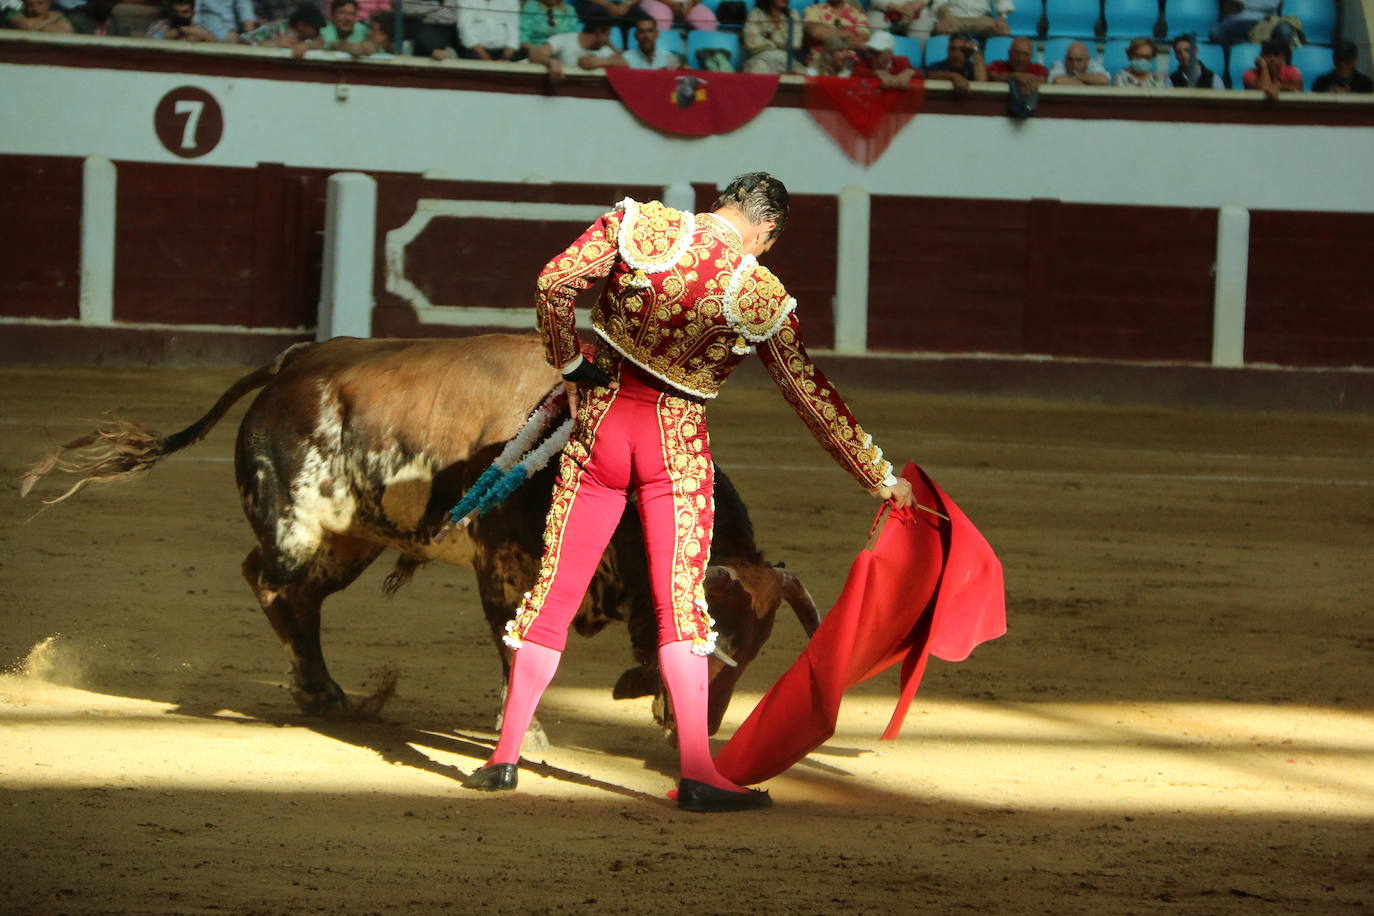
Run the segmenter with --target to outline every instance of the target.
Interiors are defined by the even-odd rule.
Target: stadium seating
[[[1196,35],[1199,40],[1206,40],[1212,27],[1219,20],[1217,0],[1165,0],[1164,12],[1167,34],[1171,37],[1191,33]]]
[[[989,63],[1000,60],[1008,60],[1012,38],[1004,36],[992,36],[984,40],[983,53],[985,62]]]
[[[741,41],[739,35],[729,32],[694,30],[688,33],[686,46],[687,66],[693,69],[701,69],[701,64],[697,53],[704,48],[723,48],[730,51],[733,69],[738,71],[741,65]]]
[[[1313,82],[1317,77],[1329,72],[1333,69],[1332,53],[1330,48],[1313,45],[1305,45],[1293,49],[1292,56],[1292,63],[1302,72],[1304,91],[1310,91]]]
[[[1129,59],[1127,53],[1130,43],[1129,39],[1116,39],[1105,43],[1102,59],[1102,63],[1110,75],[1114,76],[1119,70],[1126,69],[1129,65]]]
[[[1226,58],[1224,46],[1207,43],[1200,43],[1196,45],[1198,59],[1215,74],[1216,78],[1224,81],[1226,74]],[[1213,86],[1219,90],[1223,86]]]
[[[923,66],[928,68],[930,64],[945,60],[948,54],[949,35],[933,35],[928,38],[924,49]]]
[[[1256,43],[1238,43],[1230,47],[1228,57],[1228,80],[1230,88],[1238,90],[1245,88],[1242,79],[1244,72],[1254,67],[1254,63],[1260,54],[1260,45]]]
[[[1094,38],[1101,19],[1101,12],[1099,0],[1046,0],[1046,14],[1048,18],[1047,35],[1054,37]]]
[[[1069,45],[1080,39],[1071,38],[1058,38],[1048,40],[1044,46],[1040,61],[1046,68],[1052,67],[1055,62],[1063,60]],[[1097,50],[1089,44],[1090,54],[1095,55]]]
[[[659,48],[675,54],[681,59],[685,58],[683,32],[676,30],[660,31],[657,44]]]
[[[906,57],[913,67],[920,68],[922,64],[922,48],[919,40],[911,37],[894,35],[894,56]]]
[[[1041,33],[1040,27],[1043,14],[1043,7],[1042,0],[1015,0],[1015,9],[1007,17],[1012,36],[1038,37]]]
[[[1110,39],[1127,39],[1137,37],[1153,37],[1157,35],[1156,28],[1160,17],[1159,0],[1105,0],[1105,34]]]
[[[803,14],[806,8],[819,0],[789,0],[789,4],[790,8],[797,10],[799,14]]]
[[[1284,0],[1280,12],[1285,16],[1296,16],[1302,23],[1307,42],[1319,44],[1326,44],[1335,41],[1338,20],[1337,0]]]

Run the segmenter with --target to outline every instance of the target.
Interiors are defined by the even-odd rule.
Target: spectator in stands
[[[334,48],[340,45],[358,43],[367,39],[369,31],[368,26],[360,20],[357,0],[334,0],[330,9],[330,20],[319,33],[326,48]]]
[[[1008,59],[1003,61],[994,61],[986,67],[986,79],[991,82],[1015,82],[1025,91],[1032,91],[1049,78],[1049,72],[1044,66],[1033,61],[1033,44],[1030,38],[1022,36],[1014,38],[1010,46]]]
[[[827,38],[821,48],[812,54],[811,63],[805,70],[807,76],[847,77],[851,75],[856,61],[855,54],[844,36],[837,33]]]
[[[1066,50],[1063,59],[1054,62],[1049,70],[1049,82],[1058,85],[1075,85],[1104,86],[1108,84],[1110,77],[1102,63],[1091,56],[1088,47],[1082,42],[1073,42]]]
[[[824,0],[806,7],[803,18],[803,23],[808,53],[813,54],[824,46],[829,38],[837,35],[844,39],[849,50],[856,51],[867,39],[871,31],[864,9],[854,0]]]
[[[127,37],[132,34],[125,21],[115,18],[113,12],[116,0],[89,0],[84,5],[72,11],[68,17],[76,33],[100,36]]]
[[[1271,16],[1278,17],[1281,0],[1223,0],[1224,18],[1212,27],[1209,34],[1213,43],[1228,45],[1248,41],[1253,30],[1260,22]],[[1295,30],[1285,22],[1276,22],[1267,38],[1287,43],[1292,41]]]
[[[411,44],[411,54],[421,57],[434,57],[437,53],[449,48],[456,53],[458,41],[457,26],[458,0],[401,0],[401,7],[405,17],[403,35]]]
[[[75,30],[66,15],[59,11],[52,10],[50,0],[23,0],[22,8],[10,11],[6,17],[6,23],[9,28],[28,31],[56,33],[71,33]]]
[[[637,0],[576,0],[577,10],[580,20],[584,22],[599,17],[607,19],[613,27],[624,28],[632,28],[633,24],[645,15],[645,11],[638,5]]]
[[[603,16],[593,15],[585,21],[580,32],[551,35],[548,44],[530,49],[529,58],[532,62],[546,65],[551,79],[555,82],[561,81],[566,67],[576,67],[587,70],[626,66],[626,61],[610,44],[611,23]]]
[[[714,31],[719,27],[716,13],[701,0],[639,0],[639,5],[643,12],[655,19],[660,29],[667,30],[677,25],[686,29]]]
[[[787,73],[790,49],[792,72],[800,72],[805,69],[800,60],[803,26],[801,17],[787,0],[757,0],[755,7],[750,10],[743,29],[742,41],[746,56],[742,72],[755,73]]]
[[[195,12],[195,0],[174,0],[165,9],[163,17],[149,24],[145,37],[152,39],[200,42],[214,42],[215,38],[205,29],[194,22]]]
[[[355,57],[365,57],[375,54],[391,52],[393,46],[394,14],[390,9],[374,13],[366,23],[367,33],[363,40],[352,42],[339,42],[333,45],[333,49],[346,52]]]
[[[369,24],[369,29],[371,21],[381,15],[390,15],[394,20],[395,10],[392,0],[358,0],[358,15],[360,20]],[[392,27],[394,32],[394,21]]]
[[[259,42],[261,47],[277,47],[290,49],[294,58],[303,58],[308,51],[324,49],[322,34],[328,23],[324,16],[316,6],[309,2],[303,2],[287,17],[285,30],[278,35]]]
[[[1332,53],[1334,70],[1316,78],[1312,86],[1312,92],[1365,93],[1374,93],[1374,83],[1369,76],[1358,71],[1356,67],[1359,55],[1358,48],[1352,41],[1344,40],[1335,45]]]
[[[528,52],[530,48],[546,45],[552,35],[566,32],[571,34],[580,30],[577,16],[570,4],[561,0],[525,0],[521,13],[519,38],[522,48]]]
[[[919,77],[920,73],[906,57],[894,55],[895,43],[892,35],[885,31],[876,31],[871,33],[868,39],[859,51],[858,59],[850,76],[857,78],[876,78],[883,89],[904,90],[909,86],[913,78]]]
[[[657,46],[659,29],[658,24],[654,19],[647,16],[636,23],[633,35],[636,45],[622,53],[628,67],[634,69],[678,69],[681,65],[677,55]]]
[[[1168,88],[1171,84],[1159,75],[1156,64],[1157,49],[1152,39],[1139,36],[1131,41],[1127,49],[1128,67],[1117,72],[1111,81],[1111,86],[1134,88]]]
[[[913,37],[923,42],[930,36],[933,26],[933,21],[930,4],[924,0],[871,0],[868,4],[868,18],[870,26],[874,31],[886,30],[895,34]]]
[[[462,58],[492,61],[504,61],[523,60],[527,53],[521,49],[519,34],[519,0],[461,0],[457,16],[457,27],[460,46],[458,52]]]
[[[1178,67],[1170,76],[1170,84],[1176,88],[1197,88],[1204,89],[1221,88],[1213,71],[1206,67],[1201,60],[1195,58],[1195,39],[1189,35],[1182,35],[1175,38],[1172,45],[1174,55],[1178,63]]]
[[[1011,0],[935,0],[933,5],[934,25],[933,30],[935,34],[950,34],[959,33],[982,37],[995,35],[1002,36],[1010,35],[1010,27],[1006,16],[1016,8]]]
[[[1289,44],[1278,40],[1271,40],[1263,43],[1261,47],[1261,55],[1255,60],[1255,67],[1246,71],[1243,75],[1243,84],[1245,89],[1259,89],[1272,99],[1276,99],[1281,92],[1301,92],[1303,88],[1303,78],[1301,72],[1289,62]]]
[[[953,83],[955,92],[960,95],[969,95],[971,83],[985,81],[987,77],[986,69],[978,42],[972,36],[962,34],[952,36],[949,41],[946,59],[930,64],[926,69],[926,79],[948,80]]]
[[[251,0],[196,0],[196,23],[206,30],[218,41],[236,41],[239,32],[251,32],[256,26],[255,12]]]

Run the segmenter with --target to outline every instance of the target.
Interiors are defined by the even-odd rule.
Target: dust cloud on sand
[[[32,519],[35,495],[0,501],[0,830],[0,911],[18,913],[851,913],[1355,913],[1374,907],[1374,651],[1368,566],[1374,542],[1374,419],[1357,417],[1104,408],[847,390],[858,414],[890,455],[917,457],[988,536],[1007,567],[1009,633],[957,666],[933,661],[899,741],[877,741],[895,698],[895,673],[861,686],[847,699],[835,738],[769,787],[778,804],[757,815],[709,817],[679,813],[666,798],[676,764],[642,701],[614,702],[609,689],[631,658],[623,628],[574,642],[540,713],[553,744],[522,770],[520,792],[494,797],[462,791],[457,781],[486,757],[499,693],[499,667],[468,570],[428,567],[392,601],[381,598],[385,559],[324,608],[326,658],[353,699],[384,698],[379,717],[337,723],[299,716],[283,684],[284,657],[237,570],[251,543],[232,483],[233,413],[204,442],[137,483],[88,490]],[[750,506],[760,543],[829,607],[866,532],[875,505],[832,466],[771,389],[738,384],[712,410],[712,448]],[[51,445],[87,431],[79,419],[112,411],[168,433],[194,420],[239,373],[224,371],[0,371],[0,470],[13,481]],[[720,735],[724,739],[804,644],[802,633],[784,613],[765,652],[747,673]]]

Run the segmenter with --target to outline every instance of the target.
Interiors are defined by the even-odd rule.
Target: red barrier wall
[[[0,200],[4,200],[6,229],[4,244],[0,244],[0,315],[54,319],[73,319],[79,316],[80,250],[80,225],[82,204],[83,164],[79,158],[0,155]]]

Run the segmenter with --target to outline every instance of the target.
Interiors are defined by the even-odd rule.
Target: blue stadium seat
[[[741,63],[741,41],[739,35],[729,32],[694,30],[688,33],[686,46],[687,66],[692,69],[702,69],[696,53],[705,48],[723,48],[730,51],[732,64],[735,71],[739,70]]]
[[[662,49],[675,54],[681,59],[685,59],[683,32],[675,29],[667,31],[660,30],[657,46]]]
[[[626,46],[623,29],[619,27],[612,27],[610,33],[610,42],[613,48],[618,51],[622,51],[626,50]]]
[[[819,0],[789,0],[789,6],[793,9],[797,10],[799,14],[803,14],[807,7],[812,5]]]
[[[723,0],[702,0],[703,4],[709,8],[713,12],[715,12]]]
[[[1212,27],[1219,19],[1218,5],[1216,0],[1165,0],[1164,11],[1167,33],[1170,38],[1183,34],[1195,34],[1199,40],[1206,40]]]
[[[910,36],[894,36],[894,56],[906,57],[913,67],[920,68],[922,64],[922,48],[919,40]]]
[[[1048,17],[1047,36],[1056,37],[1094,38],[1101,18],[1100,0],[1046,0],[1046,12]]]
[[[1005,36],[993,36],[985,39],[983,50],[984,61],[989,64],[996,60],[1009,60],[1009,49],[1013,39]]]
[[[1114,77],[1119,70],[1126,69],[1129,65],[1128,51],[1130,40],[1126,39],[1117,39],[1105,42],[1102,59],[1102,63],[1109,74]]]
[[[1015,9],[1007,17],[1012,36],[1024,36],[1034,38],[1040,36],[1040,23],[1043,13],[1043,7],[1042,0],[1015,0]]]
[[[1110,38],[1154,37],[1160,13],[1158,0],[1105,0],[1106,35]]]
[[[931,64],[947,59],[948,53],[949,35],[933,35],[928,38],[924,49],[923,66],[928,68]]]
[[[1055,62],[1063,60],[1068,47],[1080,39],[1068,38],[1057,38],[1048,40],[1045,44],[1040,61],[1046,68],[1052,67]],[[1095,53],[1095,49],[1090,44],[1089,48],[1090,53]]]
[[[1332,52],[1330,48],[1313,45],[1304,45],[1293,49],[1292,54],[1292,64],[1301,71],[1303,78],[1303,86],[1305,91],[1311,91],[1312,83],[1317,77],[1329,72],[1333,69]]]
[[[1243,82],[1243,75],[1245,71],[1254,68],[1254,62],[1260,54],[1260,45],[1256,43],[1239,43],[1230,46],[1228,56],[1228,68],[1229,84],[1232,89],[1240,90],[1245,88]]]
[[[1225,48],[1221,45],[1206,43],[1200,43],[1196,45],[1198,59],[1220,79],[1224,79],[1226,72],[1226,61]],[[1214,86],[1219,90],[1223,86]]]
[[[1281,14],[1285,16],[1295,16],[1301,21],[1308,42],[1324,44],[1334,41],[1337,24],[1337,0],[1283,0]]]

